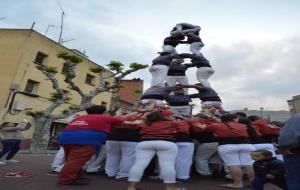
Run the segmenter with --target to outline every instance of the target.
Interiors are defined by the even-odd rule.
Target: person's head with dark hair
[[[255,150],[257,151],[252,151],[251,154],[252,159],[256,161],[265,160],[272,158],[273,154],[271,151],[265,150]]]
[[[223,123],[231,122],[236,121],[237,117],[237,115],[235,114],[225,114],[220,117],[220,118]]]
[[[243,112],[237,112],[234,114],[236,114],[238,118],[246,118],[247,116],[247,114]]]
[[[220,117],[221,122],[227,126],[228,128],[232,129],[232,127],[227,123],[232,122],[237,122],[237,116],[234,114],[225,114]]]
[[[248,126],[249,125],[251,125],[251,121],[246,117],[242,117],[244,118],[240,118],[239,117],[238,122]]]
[[[243,124],[247,126],[247,132],[250,138],[251,137],[257,137],[259,134],[258,133],[252,125],[251,123],[251,119],[250,121],[247,117],[243,118],[239,118],[238,122]]]
[[[261,119],[259,116],[255,115],[250,115],[252,116],[248,116],[248,118],[251,122]]]
[[[150,125],[154,122],[160,121],[164,120],[164,118],[161,113],[161,111],[155,111],[151,113],[150,113],[146,116],[145,123],[148,125]]]
[[[106,107],[101,105],[93,105],[89,107],[86,109],[87,114],[104,114],[106,111]]]

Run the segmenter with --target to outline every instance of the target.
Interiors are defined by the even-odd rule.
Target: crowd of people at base
[[[53,170],[59,173],[58,183],[62,185],[85,185],[89,183],[81,177],[83,168],[88,172],[98,172],[105,160],[104,169],[107,177],[119,180],[129,179],[128,190],[135,190],[150,162],[154,160],[154,172],[166,185],[166,189],[179,189],[175,186],[175,182],[188,182],[193,164],[198,174],[212,177],[223,170],[232,178],[233,183],[222,186],[232,188],[240,188],[244,187],[243,178],[245,173],[255,189],[262,189],[265,183],[273,183],[284,189],[286,189],[283,165],[280,156],[276,154],[273,143],[277,141],[280,128],[256,116],[247,116],[243,113],[231,114],[227,112],[221,114],[214,109],[202,112],[192,117],[183,117],[171,111],[169,107],[151,103],[146,105],[142,105],[132,112],[121,108],[114,117],[105,114],[105,108],[101,106],[93,106],[87,110],[87,115],[80,116],[71,121],[59,138],[63,148],[57,155],[54,162],[60,161],[58,165],[53,165]]]

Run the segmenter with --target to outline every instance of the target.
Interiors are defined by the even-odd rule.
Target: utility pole
[[[64,12],[62,12],[61,20],[60,33],[58,43],[61,44],[62,40],[62,36],[63,26]]]

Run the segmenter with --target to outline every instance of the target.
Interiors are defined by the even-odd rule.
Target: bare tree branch
[[[68,84],[70,85],[71,89],[79,93],[80,96],[84,96],[84,94],[82,90],[73,82],[73,80],[76,76],[76,74],[74,70],[77,64],[78,63],[73,63],[69,60],[65,60],[68,61],[64,64],[67,64],[66,68],[65,79],[64,81]]]

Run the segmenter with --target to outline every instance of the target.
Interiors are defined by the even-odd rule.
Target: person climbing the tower
[[[187,36],[187,41],[179,41],[179,43],[186,43],[190,44],[190,50],[193,54],[200,55],[201,55],[200,51],[204,44],[199,36],[199,33],[201,29],[201,27],[199,26],[187,23],[178,23],[171,31],[170,33],[171,37],[174,36],[182,35],[183,36]]]

